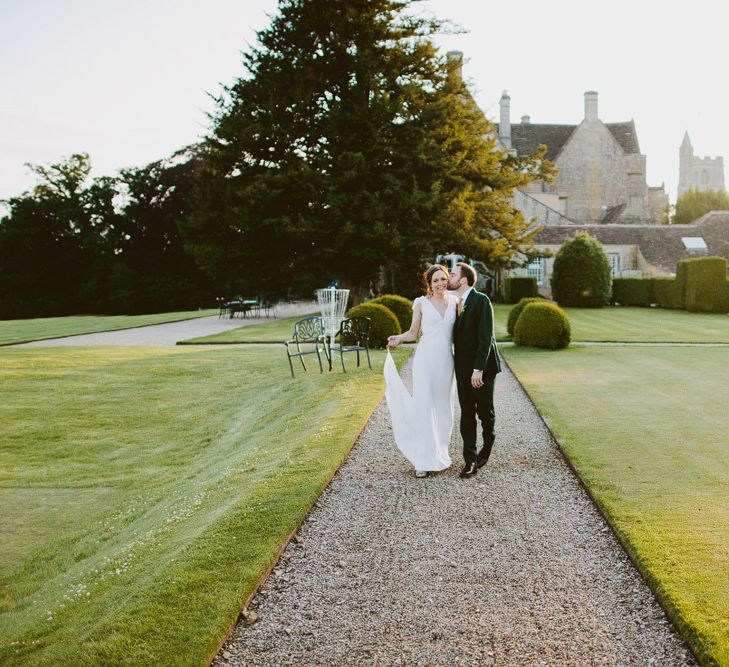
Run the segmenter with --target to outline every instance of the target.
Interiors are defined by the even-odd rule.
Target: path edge
[[[538,408],[531,395],[507,360],[502,355],[502,362],[506,363],[507,367],[534,408],[560,456],[610,530],[636,570],[650,590],[671,623],[674,630],[683,641],[699,665],[703,667],[718,667],[716,660],[705,652],[702,646],[697,640],[697,632],[685,622],[673,603],[664,594],[660,585],[645,567],[630,543],[615,527],[596,498],[564,451],[559,440]]]
[[[283,554],[292,540],[309,517],[323,494],[327,489],[359,441],[363,433],[371,421],[375,412],[382,403],[385,397],[385,388],[383,387],[378,399],[371,412],[363,422],[361,427],[343,452],[329,476],[325,478],[312,504],[279,546],[270,564],[260,575],[250,593],[246,598],[239,612],[229,626],[220,642],[210,656],[204,663],[209,667],[222,648],[227,642],[242,619],[242,614],[267,580],[279,562]],[[412,351],[402,361],[398,370],[412,357]]]
[[[7,343],[0,343],[0,347],[20,346],[30,343],[44,341],[63,340],[80,336],[97,334],[102,333],[109,333],[119,331],[126,331],[132,329],[143,328],[199,319],[206,317],[214,317],[214,313],[210,315],[203,315],[183,318],[161,322],[139,325],[127,326],[100,331],[84,332],[77,333],[64,336],[54,336],[46,338],[35,338]]]

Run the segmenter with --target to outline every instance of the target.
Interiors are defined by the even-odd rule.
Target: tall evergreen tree
[[[360,297],[381,266],[396,266],[400,271],[413,273],[438,252],[455,250],[494,264],[507,262],[530,245],[529,223],[515,210],[511,199],[514,188],[536,178],[550,178],[551,168],[541,153],[521,159],[497,149],[492,127],[478,110],[454,67],[449,71],[430,39],[442,24],[411,12],[412,0],[280,0],[280,11],[269,28],[258,33],[258,44],[245,58],[246,75],[223,93],[206,148],[206,166],[198,175],[196,208],[184,225],[188,246],[203,267],[230,289],[283,291],[287,286],[312,287],[337,277]]]

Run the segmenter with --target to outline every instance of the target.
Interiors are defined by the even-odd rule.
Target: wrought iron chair
[[[367,358],[368,366],[370,370],[372,369],[369,351],[369,333],[371,320],[367,317],[359,316],[361,317],[345,318],[341,323],[335,338],[336,343],[328,356],[329,360],[330,370],[332,369],[332,357],[334,353],[338,354],[341,361],[343,372],[347,373],[343,357],[345,352],[356,352],[357,358],[357,367],[360,367],[360,352],[365,351]]]
[[[216,299],[219,309],[219,318],[222,318],[225,314],[227,317],[229,307],[227,302],[224,297],[217,297]]]
[[[303,318],[294,323],[292,338],[284,343],[286,347],[292,378],[295,377],[293,365],[292,361],[292,357],[299,357],[305,372],[307,370],[303,359],[305,355],[316,353],[320,368],[320,373],[323,373],[323,368],[320,351],[320,344],[326,355],[326,347],[325,334],[321,317],[317,316]],[[314,349],[302,349],[301,345],[314,346]],[[291,351],[295,346],[296,352]]]

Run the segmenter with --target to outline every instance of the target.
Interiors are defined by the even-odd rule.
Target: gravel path
[[[273,318],[239,318],[231,319],[212,316],[114,331],[77,335],[31,342],[17,346],[174,346],[179,341],[205,336],[253,324],[270,322]],[[280,304],[276,306],[276,318],[284,318],[311,313],[318,308],[314,301],[289,304]]]
[[[249,607],[260,618],[251,626],[240,624],[216,658],[213,665],[334,665],[632,665],[665,667],[696,664],[613,535],[567,467],[534,408],[509,370],[500,374],[496,388],[498,435],[492,458],[474,479],[460,480],[460,437],[455,434],[451,446],[455,467],[431,478],[417,479],[394,447],[386,404],[379,405],[358,442]]]

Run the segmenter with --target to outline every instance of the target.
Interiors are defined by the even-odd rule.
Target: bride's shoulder
[[[413,308],[420,307],[422,303],[422,302],[426,297],[424,296],[420,296],[415,298],[412,304]]]
[[[450,302],[456,304],[460,303],[460,299],[457,294],[453,294],[452,293],[448,295],[449,299]]]

